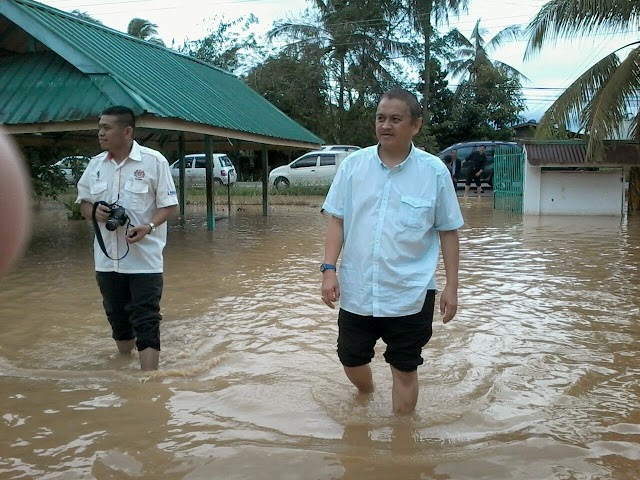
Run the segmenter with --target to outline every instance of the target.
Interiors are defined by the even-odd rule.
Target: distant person
[[[461,169],[461,161],[458,157],[458,153],[457,149],[452,149],[450,153],[445,156],[444,159],[445,164],[449,170],[454,186],[456,188]]]
[[[473,152],[466,158],[464,163],[468,166],[467,174],[465,184],[465,196],[467,196],[472,182],[475,182],[478,196],[482,193],[481,183],[481,176],[486,166],[487,160],[486,154],[485,152],[486,148],[484,145],[480,145],[477,150]]]
[[[24,249],[28,237],[31,214],[31,192],[30,179],[24,164],[24,160],[17,147],[8,134],[0,127],[0,188],[0,205],[2,209],[0,215],[2,226],[0,230],[0,279],[6,274],[15,263]]]
[[[436,291],[435,275],[441,242],[447,281],[440,297],[440,310],[445,324],[456,315],[457,306],[459,243],[457,230],[464,223],[448,170],[439,158],[414,147],[412,140],[422,126],[421,108],[415,96],[406,90],[395,88],[382,95],[377,107],[375,128],[378,144],[352,153],[341,163],[322,208],[329,216],[322,273],[322,300],[331,308],[340,299],[337,351],[347,377],[364,394],[374,390],[370,365],[377,340],[381,338],[387,345],[384,358],[390,364],[393,381],[392,394],[393,408],[396,413],[409,413],[414,411],[418,396],[417,367],[423,363],[421,352],[431,337]],[[339,279],[336,264],[342,251]]]
[[[98,122],[98,140],[104,151],[92,159],[79,181],[77,203],[81,203],[81,213],[87,219],[95,219],[97,228],[94,243],[94,257],[97,281],[102,295],[105,312],[112,329],[112,335],[121,354],[129,354],[137,346],[142,371],[158,369],[160,346],[160,301],[163,289],[163,250],[166,244],[167,230],[166,221],[176,215],[178,210],[176,191],[167,160],[160,152],[139,145],[134,139],[135,119],[132,109],[115,105],[103,111]],[[118,206],[124,207],[124,212],[112,210]],[[109,206],[95,202],[105,202]]]

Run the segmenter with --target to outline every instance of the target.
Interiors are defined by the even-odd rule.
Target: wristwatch
[[[323,272],[327,270],[330,270],[337,271],[336,266],[331,264],[323,263],[320,266],[320,271]]]
[[[154,223],[150,222],[148,224],[151,228],[150,232],[148,233],[150,234],[156,231],[156,225]]]

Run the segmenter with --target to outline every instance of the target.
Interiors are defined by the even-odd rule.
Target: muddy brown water
[[[271,217],[262,218],[260,208],[244,207],[208,233],[203,211],[192,211],[186,225],[172,224],[165,254],[161,370],[150,375],[140,373],[136,359],[116,356],[92,271],[91,228],[83,222],[69,222],[60,208],[44,207],[36,213],[32,238],[24,258],[0,284],[0,479],[435,479],[640,479],[640,219],[553,217],[530,219],[493,211],[490,198],[461,199],[466,225],[461,232],[460,310],[455,320],[445,326],[438,320],[419,371],[421,392],[415,415],[398,418],[391,413],[390,374],[379,343],[372,366],[377,389],[370,401],[358,401],[335,356],[336,314],[320,302],[319,287],[325,220],[316,207],[274,206]]]

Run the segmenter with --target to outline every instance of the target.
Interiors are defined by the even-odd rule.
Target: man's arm
[[[174,217],[178,214],[179,209],[178,205],[169,206],[157,209],[152,217],[151,222],[157,227],[168,220]],[[150,234],[152,229],[148,223],[143,225],[134,227],[129,229],[129,235],[127,239],[128,243],[135,243],[143,239],[146,235]]]
[[[331,216],[328,223],[325,245],[325,252],[324,263],[336,265],[343,245],[344,237],[344,227],[343,220],[337,217]],[[332,270],[326,270],[321,274],[323,275],[321,291],[322,295],[322,299],[325,304],[331,308],[335,308],[333,303],[339,299],[340,295],[339,285],[336,271]]]
[[[446,283],[440,298],[440,311],[443,316],[443,322],[446,323],[454,317],[457,311],[458,301],[457,297],[458,285],[459,259],[459,238],[457,230],[440,231],[439,233],[446,277]]]

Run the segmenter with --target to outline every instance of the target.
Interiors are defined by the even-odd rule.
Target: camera
[[[124,226],[130,220],[123,207],[115,203],[113,204],[109,204],[101,200],[100,204],[106,206],[110,208],[109,216],[107,220],[105,225],[108,231],[114,231],[120,226]]]

